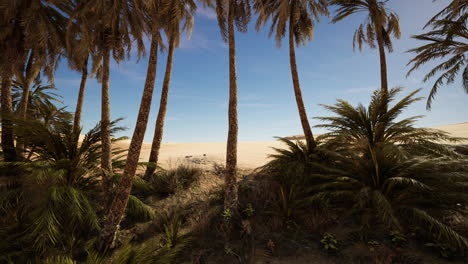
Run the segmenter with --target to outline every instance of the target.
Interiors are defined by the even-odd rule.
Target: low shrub
[[[168,196],[175,193],[179,190],[187,189],[199,180],[203,172],[200,168],[187,164],[182,164],[173,169],[157,171],[148,181],[152,187],[155,193],[162,196]]]

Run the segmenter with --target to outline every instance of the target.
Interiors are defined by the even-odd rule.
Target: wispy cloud
[[[216,19],[216,14],[213,9],[209,8],[198,8],[196,12],[196,15],[199,16],[209,19],[213,19],[212,20]]]
[[[187,50],[200,49],[207,50],[211,50],[219,48],[227,48],[227,45],[223,42],[221,41],[221,37],[217,38],[218,39],[213,39],[209,37],[202,32],[194,32],[191,38],[190,39],[186,36],[182,36],[180,43],[179,48]]]
[[[135,69],[139,66],[137,64],[129,61],[128,61],[121,64],[113,63],[111,65],[111,70],[117,71],[118,72],[130,78],[137,80],[145,80],[145,75],[141,72]]]
[[[340,93],[350,94],[357,93],[368,93],[373,91],[377,88],[375,87],[368,87],[364,88],[353,88],[342,90],[337,91]]]

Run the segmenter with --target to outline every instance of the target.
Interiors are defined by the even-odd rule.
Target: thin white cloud
[[[221,40],[221,36],[220,35],[218,39],[213,39],[209,37],[202,32],[194,32],[194,33],[190,39],[186,36],[187,35],[182,36],[180,43],[179,48],[186,50],[192,50],[196,49],[211,50],[219,48],[227,48],[227,45]]]
[[[353,88],[342,90],[337,91],[340,93],[350,94],[357,93],[366,93],[374,91],[377,88],[375,87],[368,87],[364,88]]]
[[[117,71],[117,72],[122,74],[130,78],[137,80],[145,80],[145,74],[139,71],[135,69],[137,65],[138,64],[128,61],[121,64],[113,63],[111,63],[111,70]]]

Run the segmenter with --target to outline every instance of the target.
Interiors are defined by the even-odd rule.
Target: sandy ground
[[[164,167],[169,167],[181,162],[188,161],[210,169],[214,163],[224,164],[226,143],[224,142],[211,142],[209,143],[163,143],[160,152],[160,164]],[[276,141],[253,141],[249,142],[239,142],[238,149],[238,164],[239,168],[250,169],[264,165],[268,160],[268,155],[274,153],[273,147],[283,147],[283,143]],[[454,136],[461,137],[468,137],[468,122],[464,123],[435,127],[434,128],[446,131]],[[151,145],[150,143],[144,143],[142,149],[140,157],[140,162],[148,161]],[[128,148],[130,141],[126,140],[116,144],[122,148]],[[468,140],[461,143],[468,145]]]

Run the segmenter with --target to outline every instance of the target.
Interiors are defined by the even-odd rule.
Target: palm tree
[[[455,153],[437,142],[442,141],[456,143],[462,139],[454,137],[443,131],[431,129],[414,127],[415,123],[421,116],[409,117],[401,120],[397,120],[400,114],[409,106],[423,98],[414,96],[421,90],[416,90],[391,106],[390,105],[401,91],[401,88],[394,88],[389,91],[388,97],[382,97],[383,91],[379,90],[375,91],[367,108],[360,104],[356,107],[343,100],[338,100],[338,103],[334,105],[322,105],[328,110],[338,115],[335,117],[316,117],[324,123],[316,126],[332,131],[317,137],[328,149],[332,149],[339,152],[370,153],[375,149],[382,148],[389,145],[396,146],[393,150],[403,157],[408,158],[415,155],[430,155],[434,156],[455,155]]]
[[[129,199],[133,181],[135,175],[144,136],[146,131],[153,93],[156,76],[156,71],[159,47],[163,45],[160,33],[162,16],[161,13],[163,4],[168,4],[158,0],[147,2],[146,11],[149,33],[151,36],[151,45],[146,80],[135,128],[130,145],[124,170],[123,176],[116,188],[116,195],[112,201],[101,235],[100,248],[110,247],[113,243],[119,225],[125,212]]]
[[[329,174],[310,176],[323,182],[310,190],[315,193],[308,199],[312,200],[338,202],[347,213],[360,217],[364,227],[376,226],[377,222],[383,224],[385,228],[402,232],[411,231],[405,227],[417,227],[420,233],[430,239],[437,239],[449,245],[463,254],[468,249],[468,240],[462,235],[445,224],[437,217],[437,213],[457,213],[468,201],[464,184],[468,179],[466,172],[466,160],[446,157],[437,158],[423,157],[404,157],[395,152],[395,146],[387,145],[374,150],[372,156],[367,157],[351,152],[341,158],[339,170],[335,168]]]
[[[225,209],[233,212],[237,211],[238,199],[236,173],[237,175],[237,152],[238,130],[237,105],[237,84],[236,61],[235,31],[235,27],[242,32],[246,32],[251,16],[251,10],[250,1],[246,0],[203,0],[204,4],[211,7],[215,5],[215,9],[222,38],[225,42],[228,42],[229,50],[229,93],[228,116],[228,132],[226,158],[225,181],[225,198],[224,205]]]
[[[275,32],[276,36],[277,46],[281,46],[281,41],[286,33],[286,27],[288,24],[288,30],[290,62],[291,73],[296,101],[301,122],[307,144],[310,147],[315,147],[315,142],[311,128],[308,119],[302,96],[296,61],[295,49],[295,45],[307,44],[308,41],[312,39],[313,35],[315,20],[319,20],[319,15],[328,15],[328,0],[309,0],[305,1],[297,0],[290,1],[282,0],[256,0],[255,4],[255,8],[259,15],[255,29],[259,30],[261,25],[267,24],[271,16],[272,22],[270,29],[270,35]]]
[[[430,20],[425,27],[432,27],[432,31],[412,37],[416,39],[428,42],[428,43],[417,48],[409,50],[417,55],[409,62],[412,66],[408,73],[408,75],[428,62],[437,59],[448,59],[435,67],[425,75],[423,81],[427,82],[439,72],[442,72],[433,85],[427,100],[426,108],[430,110],[433,99],[441,85],[453,83],[456,79],[457,75],[462,71],[462,84],[466,93],[468,93],[468,68],[466,55],[468,51],[468,30],[467,26],[468,12],[468,2],[455,0]]]
[[[163,1],[161,8],[161,18],[164,22],[164,29],[166,33],[168,41],[168,52],[166,66],[166,70],[164,78],[158,114],[156,122],[154,135],[152,143],[149,161],[152,165],[147,167],[144,178],[149,178],[155,171],[158,160],[159,152],[163,135],[164,122],[167,109],[168,96],[173,64],[174,49],[179,46],[180,35],[186,30],[190,36],[193,25],[193,18],[196,7],[194,0],[179,0],[177,1]],[[182,29],[181,27],[182,21],[183,22]]]
[[[103,172],[103,187],[106,193],[110,193],[111,187],[110,175],[112,174],[111,153],[110,122],[110,105],[109,86],[110,64],[111,53],[115,61],[122,61],[129,52],[134,40],[136,40],[139,55],[144,52],[144,47],[142,37],[144,31],[143,14],[143,3],[139,0],[133,0],[129,1],[125,0],[96,1],[80,0],[70,17],[69,21],[69,25],[74,21],[89,21],[82,30],[92,38],[93,48],[102,61],[102,71],[100,80],[102,84],[101,107],[101,131],[102,149],[101,168]]]
[[[389,52],[393,52],[393,47],[391,35],[398,39],[401,37],[399,21],[397,14],[387,9],[385,5],[387,1],[383,0],[332,0],[331,3],[338,6],[337,12],[332,21],[334,23],[340,21],[353,14],[360,12],[367,12],[367,18],[366,22],[360,25],[354,34],[353,43],[353,50],[358,45],[361,51],[363,44],[368,44],[370,48],[378,48],[380,57],[381,83],[382,95],[386,96],[388,92],[387,63],[386,60],[385,48],[387,48]],[[377,47],[375,43],[377,40]]]
[[[11,77],[7,74],[3,76],[1,84],[1,112],[1,119],[2,123],[1,132],[1,143],[4,159],[4,160],[8,162],[16,160],[16,152],[14,144],[14,140],[13,127],[11,120],[13,113],[13,109],[11,91]]]
[[[3,59],[1,69],[5,97],[7,94],[14,76],[24,84],[24,90],[23,95],[18,112],[20,118],[25,118],[28,107],[28,100],[30,85],[42,69],[51,81],[53,80],[53,74],[56,68],[60,54],[64,45],[64,27],[66,20],[62,13],[57,10],[52,1],[43,0],[39,1],[23,0],[16,0],[12,1],[4,0],[0,0],[0,25],[1,29],[0,40],[2,44],[0,54]],[[5,135],[8,155],[11,156],[12,136],[11,130],[7,121],[5,124],[6,131]],[[18,138],[17,146],[19,156],[22,156],[22,139]],[[8,103],[9,99],[5,98],[5,107],[4,112],[10,115]]]
[[[93,36],[85,29],[93,26],[89,25],[90,21],[86,20],[81,20],[79,21],[69,21],[66,31],[67,36],[66,39],[66,50],[65,48],[68,63],[70,68],[81,73],[81,78],[77,102],[74,115],[74,130],[77,131],[80,129],[82,112],[86,85],[89,73],[88,66],[90,59],[92,59],[92,74],[97,75],[101,70],[101,58],[98,56],[93,48]],[[56,4],[60,10],[64,12],[69,16],[71,16],[76,8],[80,1],[61,1]]]
[[[407,107],[422,98],[415,97],[417,91],[392,104],[401,89],[397,88],[390,90],[388,97],[383,97],[380,89],[375,92],[368,107],[360,105],[354,107],[346,101],[340,100],[334,106],[324,106],[337,115],[329,117],[319,117],[325,124],[319,126],[331,131],[318,137],[317,155],[308,155],[304,143],[295,144],[286,140],[282,141],[288,144],[289,149],[278,149],[271,162],[263,168],[271,171],[288,169],[297,176],[280,179],[280,183],[296,182],[296,187],[304,187],[309,204],[332,203],[334,208],[340,208],[347,213],[362,217],[364,226],[371,226],[380,223],[391,230],[405,231],[405,226],[415,226],[420,228],[425,235],[439,238],[462,252],[468,248],[468,240],[446,225],[436,217],[439,212],[456,213],[467,204],[468,198],[464,184],[468,179],[466,172],[466,159],[461,155],[454,152],[451,148],[440,143],[441,141],[456,142],[461,139],[452,137],[441,131],[413,127],[419,116],[402,119],[398,118]],[[387,111],[384,106],[390,106]]]
[[[29,107],[26,115],[26,119],[35,120],[43,120],[42,111],[52,106],[56,110],[60,109],[54,104],[57,103],[61,104],[64,102],[60,101],[60,96],[54,92],[58,89],[52,85],[43,85],[39,75],[34,81],[30,89],[30,94],[28,97],[28,103]],[[25,89],[23,83],[17,81],[13,81],[12,90],[13,108],[18,109],[20,104],[23,97],[22,95]]]

